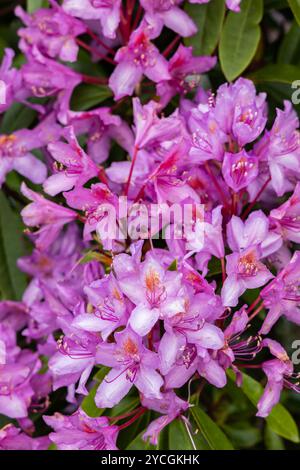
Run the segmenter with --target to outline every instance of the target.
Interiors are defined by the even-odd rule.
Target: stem
[[[223,191],[213,172],[209,166],[208,162],[205,162],[205,166],[204,164],[206,170],[210,176],[212,180],[212,181],[219,193],[221,197],[224,207],[227,207],[228,205],[226,200],[226,196]]]
[[[87,75],[83,74],[81,74],[82,81],[89,84],[101,85],[105,85],[108,83],[107,79],[103,78],[100,78]]]
[[[242,216],[241,215],[242,220],[246,220],[245,219],[248,215],[256,203],[258,199],[265,189],[271,180],[271,176],[270,176],[259,191],[252,202],[248,207]]]
[[[255,308],[260,301],[262,301],[261,297],[259,295],[256,300],[253,302],[252,303],[248,308],[248,314]]]
[[[251,314],[253,315],[250,315],[248,322],[250,322],[254,317],[260,313],[260,312],[264,307],[264,303],[263,303]]]
[[[163,52],[163,56],[167,57],[172,50],[177,44],[180,41],[181,37],[182,36],[176,35],[174,39],[171,42],[166,48]]]
[[[117,64],[116,63],[112,58],[105,56],[102,55],[98,50],[87,44],[81,40],[77,38],[76,41],[76,43],[84,49],[93,54],[97,55],[99,58],[99,60],[104,60],[108,62],[113,65]]]
[[[130,420],[123,424],[119,426],[119,431],[126,428],[136,421],[136,420],[146,412],[146,408],[142,408],[136,413],[137,414],[130,419]]]
[[[113,417],[109,417],[109,420],[113,421],[111,422],[116,422],[131,416],[136,413],[140,410],[140,407],[137,408],[131,411],[118,416]]]
[[[87,29],[87,32],[91,37],[93,39],[101,46],[104,48],[110,53],[114,56],[115,55],[115,51],[104,43],[91,29]]]
[[[223,283],[225,282],[226,278],[225,260],[223,256],[221,259],[221,261],[222,275],[222,279]]]
[[[128,196],[128,193],[131,181],[134,168],[136,161],[138,150],[138,148],[135,144],[134,151],[134,152],[131,165],[129,174],[125,189],[125,195]]]

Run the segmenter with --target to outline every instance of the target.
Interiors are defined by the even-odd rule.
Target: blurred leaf
[[[20,299],[26,286],[26,275],[20,271],[17,266],[17,259],[23,255],[24,255],[25,247],[23,236],[23,225],[18,215],[14,212],[5,196],[3,192],[0,192],[0,290],[3,297],[7,299]]]
[[[288,0],[288,3],[298,24],[300,25],[300,0]]]
[[[271,429],[277,434],[293,442],[298,443],[299,441],[299,435],[297,426],[293,418],[286,408],[279,403],[272,410],[270,414],[266,419],[267,422]],[[260,383],[251,377],[244,373],[243,374],[243,382],[241,388],[245,394],[249,399],[255,407],[256,407],[259,400],[263,392],[263,388]],[[232,370],[228,370],[227,373],[231,380],[235,380],[235,376]]]
[[[76,111],[84,111],[89,109],[98,105],[107,99],[112,96],[112,93],[108,86],[102,85],[98,85],[80,84],[75,90],[72,97],[71,104],[71,109],[74,109]]]
[[[252,426],[247,422],[239,422],[227,425],[224,425],[223,427],[226,433],[234,444],[236,448],[249,448],[254,446],[260,442],[262,438],[261,430],[256,427]]]
[[[95,375],[92,379],[96,382],[93,386],[89,392],[89,395],[85,396],[85,397],[82,402],[81,407],[86,414],[91,417],[98,417],[102,415],[105,410],[106,409],[100,409],[96,406],[95,401],[94,399],[98,388],[100,384],[109,371],[111,369],[107,367],[102,367]]]
[[[44,8],[48,7],[48,1],[46,0],[27,0],[27,10],[30,14],[31,13],[40,8]]]
[[[200,431],[209,445],[212,450],[232,450],[233,446],[227,437],[215,422],[198,406],[193,406],[190,410],[193,417]]]
[[[278,53],[277,62],[285,64],[295,64],[299,63],[300,49],[300,28],[296,21],[294,21],[290,29],[281,42]]]
[[[36,115],[36,111],[28,107],[26,107],[20,103],[14,103],[5,113],[1,125],[1,134],[10,134],[14,132],[19,129],[31,127],[29,126],[34,122]]]
[[[187,3],[185,6],[185,10],[194,21],[198,28],[198,32],[193,36],[185,39],[184,42],[186,46],[193,46],[193,54],[198,56],[205,55],[211,55],[217,46],[220,35],[225,13],[225,4],[224,0],[211,0],[209,3],[200,5],[198,4],[191,4]]]
[[[227,80],[231,81],[238,77],[248,66],[254,57],[260,40],[261,32],[259,25],[262,18],[263,10],[263,4],[262,0],[243,0],[241,4],[241,13],[229,12],[226,18],[225,24],[222,31],[219,49],[220,61],[223,72]]]
[[[266,82],[270,82],[283,83],[290,84],[299,79],[300,75],[300,67],[295,65],[287,64],[270,64],[258,70],[247,75],[247,77],[254,81],[256,83]]]
[[[279,436],[273,431],[272,430],[268,424],[265,428],[265,436],[264,434],[266,448],[269,450],[284,450],[285,448],[282,438]]]

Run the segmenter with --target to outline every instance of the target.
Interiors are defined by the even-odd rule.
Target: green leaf
[[[141,433],[139,433],[131,443],[127,446],[126,450],[156,450],[156,446],[151,445],[148,440],[145,442],[142,438],[143,434],[147,431],[146,430],[145,428]]]
[[[103,85],[99,85],[81,84],[75,90],[72,97],[71,104],[71,108],[77,111],[79,110],[84,111],[98,105],[107,99],[112,96],[112,93],[108,86]]]
[[[47,0],[27,0],[27,12],[30,13],[31,13],[40,8],[46,8],[49,6]]]
[[[232,450],[234,449],[231,443],[227,437],[215,422],[198,406],[193,406],[190,410],[193,417],[197,425],[199,430],[202,434],[207,442],[209,446],[212,450]]]
[[[105,410],[104,409],[100,409],[96,406],[95,401],[95,396],[98,388],[100,384],[109,371],[111,369],[107,367],[102,367],[95,375],[92,379],[96,382],[91,389],[88,396],[85,397],[82,402],[81,407],[86,414],[91,417],[98,417],[102,415]]]
[[[299,441],[299,434],[297,426],[293,418],[287,409],[282,405],[279,402],[272,410],[270,414],[266,419],[267,422],[271,429],[277,434],[293,442],[298,443]],[[260,383],[251,377],[244,373],[243,374],[243,382],[241,388],[252,404],[256,407],[259,400],[263,392],[263,388]],[[227,373],[230,379],[234,381],[235,379],[235,374],[230,369]]]
[[[225,24],[222,31],[219,49],[221,67],[227,80],[231,81],[238,77],[248,66],[255,55],[261,36],[261,31],[259,26],[263,13],[263,4],[262,0],[243,0],[241,4],[241,13],[229,12],[226,18]]]
[[[214,51],[218,43],[221,32],[223,22],[225,13],[225,4],[224,0],[211,0],[209,3],[200,5],[198,4],[192,4],[186,3],[185,10],[194,21],[198,28],[198,32],[193,36],[185,39],[184,41],[186,46],[193,46],[193,53],[196,55],[211,55]]]
[[[300,67],[295,65],[285,64],[270,64],[246,76],[256,83],[274,82],[279,83],[283,83],[290,84],[299,79],[300,75]]]
[[[12,133],[17,130],[23,128],[28,128],[33,122],[37,114],[34,110],[19,103],[14,103],[6,112],[3,117],[1,125],[1,134],[8,134]]]
[[[182,420],[183,419],[175,419],[170,423],[168,427],[169,435],[169,450],[195,450],[191,439],[187,430],[186,426]]]
[[[0,292],[2,297],[8,299],[20,299],[26,286],[26,276],[17,268],[17,259],[21,256],[25,254],[25,244],[23,238],[23,226],[19,217],[13,210],[5,197],[3,192],[0,192]]]
[[[269,450],[284,450],[285,448],[282,438],[279,436],[267,425],[265,428],[265,433],[264,437],[266,448]]]
[[[260,429],[254,426],[252,426],[247,422],[241,421],[243,422],[236,422],[232,424],[224,425],[223,428],[231,440],[234,444],[236,448],[240,449],[241,448],[249,448],[254,446],[259,443],[262,439],[262,434]]]
[[[288,0],[288,3],[298,24],[300,25],[300,0]]]
[[[293,22],[287,34],[284,36],[279,48],[277,60],[278,63],[289,64],[295,64],[299,63],[300,49],[300,28],[296,21]]]

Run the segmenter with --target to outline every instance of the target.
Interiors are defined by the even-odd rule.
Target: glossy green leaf
[[[193,444],[192,439],[189,434],[186,426],[181,419],[175,419],[170,423],[168,427],[169,437],[169,450],[196,450]]]
[[[84,398],[82,402],[81,407],[86,414],[91,417],[98,417],[102,415],[105,410],[104,409],[100,409],[96,406],[95,401],[95,396],[98,388],[100,384],[109,371],[111,369],[107,367],[102,367],[95,375],[93,379],[95,382],[88,395]]]
[[[288,3],[298,24],[300,25],[300,0],[288,0]]]
[[[203,5],[186,3],[185,10],[197,25],[198,31],[194,36],[187,38],[184,41],[186,46],[193,46],[193,53],[196,55],[211,55],[216,48],[220,37],[223,22],[225,13],[225,4],[224,0],[211,0],[210,2]]]
[[[26,286],[26,276],[17,268],[17,259],[24,254],[25,248],[23,237],[23,226],[20,218],[17,214],[11,207],[3,192],[0,191],[0,293],[2,298],[11,299],[20,299]]]
[[[112,93],[108,86],[102,85],[96,85],[82,84],[77,87],[74,92],[72,97],[71,104],[71,108],[77,111],[82,111],[87,110],[98,105],[107,99],[112,96]]]
[[[296,21],[294,21],[291,26],[287,34],[283,38],[280,45],[278,53],[277,62],[283,64],[298,64],[300,60],[300,28]]]
[[[207,442],[209,446],[212,450],[232,450],[233,446],[227,437],[217,424],[198,406],[191,407],[191,413],[197,425],[199,430],[204,437]]]
[[[289,412],[284,406],[279,403],[272,410],[270,414],[266,419],[267,422],[271,429],[277,434],[293,442],[298,443],[299,441],[299,434],[297,426],[293,418]],[[263,392],[263,388],[260,383],[251,377],[244,373],[243,376],[243,382],[241,388],[252,404],[256,407],[259,400]],[[232,370],[227,372],[231,380],[235,380],[235,376]]]
[[[139,433],[131,443],[127,446],[126,450],[155,450],[157,447],[150,444],[148,440],[146,441],[143,440],[142,437],[146,430],[145,428],[141,433]]]
[[[243,0],[241,4],[241,13],[230,12],[228,13],[222,33],[219,48],[220,61],[223,72],[227,80],[231,81],[238,77],[248,66],[255,55],[261,36],[261,32],[259,24],[262,18],[263,10],[263,4],[262,0]]]
[[[270,64],[246,76],[256,83],[274,82],[279,83],[283,83],[290,84],[299,79],[300,75],[300,67],[295,65],[285,64]]]
[[[40,8],[46,8],[48,5],[48,1],[46,0],[27,0],[27,10],[30,14],[31,13]]]

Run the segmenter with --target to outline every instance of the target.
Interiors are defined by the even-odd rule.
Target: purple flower
[[[260,294],[264,301],[264,305],[269,311],[267,316],[265,319],[260,331],[261,334],[267,334],[282,315],[285,315],[288,320],[300,325],[300,315],[298,306],[300,301],[300,284],[299,280],[300,270],[300,252],[296,251],[290,261],[271,283],[264,288]]]
[[[128,95],[132,95],[135,87],[140,81],[144,73],[151,81],[158,82],[171,79],[171,76],[168,70],[168,62],[160,53],[150,40],[152,36],[150,27],[143,22],[137,30],[131,34],[128,45],[118,50],[115,59],[118,63],[109,80],[109,87],[113,90],[116,100]]]
[[[59,133],[58,127],[47,120],[40,124],[33,130],[21,129],[9,135],[0,135],[0,187],[5,181],[6,174],[13,170],[16,171],[34,183],[39,184],[43,183],[47,175],[47,169],[44,163],[42,162],[33,155],[32,150],[41,148],[51,141],[56,139]]]
[[[277,116],[271,130],[265,133],[264,137],[254,146],[254,152],[258,157],[262,161],[268,162],[271,184],[278,197],[281,196],[286,192],[292,190],[294,186],[293,182],[295,178],[300,176],[300,154],[299,121],[296,113],[293,109],[290,101],[284,101],[284,110],[277,109]]]
[[[121,0],[64,0],[63,5],[63,9],[68,13],[73,16],[87,20],[100,20],[104,36],[108,38],[116,38],[116,33],[120,20]]]
[[[174,31],[182,37],[191,36],[197,32],[197,28],[195,24],[191,19],[179,6],[182,2],[182,0],[141,0],[140,2],[146,13],[145,16],[145,20],[155,28],[157,37],[160,33],[164,25]]]
[[[77,411],[70,416],[65,416],[59,413],[56,413],[52,416],[44,416],[44,420],[48,425],[54,429],[54,432],[50,433],[49,437],[52,442],[56,444],[58,450],[117,450],[116,443],[118,432],[118,426],[110,426],[108,417],[91,418],[79,408]]]
[[[300,389],[297,382],[295,383],[294,379],[300,376],[293,374],[293,365],[286,352],[282,346],[276,341],[269,339],[265,339],[262,343],[263,347],[268,347],[271,353],[277,359],[270,360],[263,363],[262,368],[266,375],[268,380],[266,387],[263,394],[258,403],[258,411],[257,416],[262,417],[267,417],[275,405],[279,402],[282,389],[285,387],[300,393]]]
[[[22,93],[22,76],[20,72],[16,68],[12,68],[12,64],[13,58],[15,54],[13,50],[7,48],[4,52],[4,57],[1,64],[0,69],[0,113],[4,112],[11,106],[13,102],[17,97],[21,99]]]
[[[176,93],[185,94],[199,85],[199,80],[200,74],[208,71],[216,65],[216,57],[205,56],[197,57],[193,57],[192,52],[192,47],[185,47],[181,44],[169,62],[169,72],[172,78],[166,81],[160,81],[157,86],[157,93],[160,97],[160,103],[163,108],[172,98]]]
[[[222,168],[222,173],[225,181],[230,188],[236,193],[245,188],[257,177],[258,173],[258,159],[254,156],[248,155],[246,151],[242,150],[241,152],[235,153],[225,153]]]
[[[93,306],[93,311],[76,316],[73,322],[74,327],[93,332],[101,332],[102,339],[106,340],[114,330],[121,326],[125,326],[127,322],[126,314],[127,312],[127,305],[123,294],[112,272],[109,276],[95,281],[90,285],[85,287],[85,292],[88,297],[91,306]]]
[[[272,210],[271,210],[269,218],[271,226],[274,231],[282,236],[283,240],[289,240],[296,243],[300,243],[300,184],[297,182],[293,195],[284,203],[280,206]]]
[[[39,230],[34,233],[37,248],[42,249],[42,250],[51,245],[58,236],[64,225],[74,221],[77,217],[77,213],[69,209],[63,207],[46,199],[41,195],[31,190],[22,182],[21,191],[26,197],[32,201],[31,203],[24,208],[21,212],[22,217],[25,224],[30,227],[37,227],[42,226]]]
[[[185,411],[190,407],[189,403],[180,399],[173,391],[169,391],[163,394],[161,399],[148,399],[143,396],[141,401],[143,406],[150,409],[158,412],[162,414],[161,416],[150,423],[146,431],[143,435],[143,440],[149,440],[150,444],[154,445],[158,445],[158,438],[161,431],[170,423],[177,417],[181,415]]]
[[[30,51],[33,46],[37,47],[42,54],[47,55],[52,58],[58,57],[64,61],[75,62],[77,58],[79,48],[76,42],[76,36],[83,34],[86,30],[86,26],[80,21],[65,13],[61,7],[57,3],[52,0],[51,3],[54,9],[39,9],[31,15],[27,13],[19,6],[15,9],[15,13],[23,22],[27,28],[21,28],[17,31],[21,39],[19,46],[22,51],[26,54]]]
[[[111,140],[114,140],[131,155],[133,150],[134,142],[133,134],[127,123],[118,116],[112,114],[110,108],[102,107],[94,110],[82,112],[69,112],[68,122],[74,129],[75,134],[78,135],[88,134],[87,147],[89,156],[98,164],[105,162],[109,155]]]
[[[273,277],[271,273],[267,268],[259,259],[273,253],[281,247],[281,236],[268,232],[269,224],[267,217],[260,210],[251,214],[245,223],[234,215],[227,226],[227,233],[229,246],[235,252],[225,257],[227,262],[226,267],[227,277],[222,288],[222,300],[224,306],[236,306],[239,298],[246,290],[260,287]]]
[[[184,298],[181,283],[181,277],[180,273],[167,271],[157,260],[154,256],[148,255],[143,263],[137,264],[132,256],[121,254],[114,259],[113,267],[120,287],[123,292],[136,306],[132,311],[129,320],[129,324],[136,333],[142,336],[146,335],[160,318],[170,317],[180,311],[184,308]]]
[[[33,438],[21,431],[21,429],[17,428],[12,424],[9,424],[0,429],[0,450],[47,450],[50,444],[48,436]]]
[[[66,127],[63,134],[68,143],[60,142],[53,143],[48,145],[48,151],[56,161],[54,168],[57,172],[48,178],[43,185],[44,191],[49,195],[54,196],[61,192],[70,190],[75,186],[82,186],[90,179],[98,175],[99,170],[97,166],[87,154],[83,150],[79,145],[72,127]]]
[[[110,408],[120,402],[122,398],[126,395],[134,384],[145,397],[151,399],[161,399],[161,394],[160,389],[163,384],[163,379],[156,370],[158,366],[157,354],[145,348],[140,337],[128,328],[127,329],[115,334],[116,344],[109,343],[100,347],[97,353],[97,359],[99,363],[106,365],[112,368],[100,385],[96,393],[95,400],[96,405],[100,408],[106,407]]]

